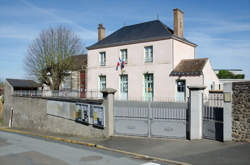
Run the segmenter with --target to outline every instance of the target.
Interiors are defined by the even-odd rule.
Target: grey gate
[[[182,138],[186,138],[186,117],[188,108],[187,103],[171,102],[156,102],[134,101],[114,101],[114,133],[117,135],[143,136],[150,137],[165,137]]]
[[[223,110],[224,112],[223,105],[224,101],[223,100],[223,93],[212,93],[214,94],[209,94],[209,96],[208,97],[204,99],[203,112],[203,138],[221,141],[223,141],[223,126],[224,122],[223,115]]]

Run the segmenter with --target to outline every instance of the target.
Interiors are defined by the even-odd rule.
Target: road
[[[0,159],[1,165],[16,165],[14,164],[23,165],[84,165],[106,165],[104,164],[113,165],[133,165],[154,164],[152,163],[137,159],[133,159],[124,155],[106,151],[96,149],[84,146],[55,142],[27,136],[20,135],[12,133],[0,132]]]

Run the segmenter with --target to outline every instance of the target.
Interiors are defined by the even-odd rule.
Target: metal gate
[[[223,141],[223,120],[224,122],[223,115],[223,110],[224,112],[223,105],[224,101],[223,100],[223,93],[212,93],[214,94],[209,94],[209,96],[208,97],[204,99],[203,112],[203,138],[221,141]]]
[[[187,103],[175,102],[156,102],[134,101],[114,101],[114,133],[117,135],[143,136],[148,137],[165,137],[182,138],[186,138],[186,132],[187,128],[186,123],[186,118],[188,106]]]

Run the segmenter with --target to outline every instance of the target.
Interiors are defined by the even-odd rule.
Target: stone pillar
[[[203,99],[203,90],[207,87],[203,86],[188,86],[189,90],[189,128],[189,136],[190,140],[197,139],[202,139],[202,117]]]
[[[104,98],[103,104],[105,108],[105,128],[104,128],[106,138],[107,137],[112,136],[114,133],[114,95],[117,90],[111,88],[107,88],[101,91],[103,94],[103,100]]]
[[[224,83],[223,85],[224,99],[223,116],[223,141],[232,141],[232,92],[232,83]]]

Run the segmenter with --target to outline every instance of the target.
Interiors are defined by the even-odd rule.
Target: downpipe
[[[13,107],[11,107],[10,114],[9,124],[9,128],[12,128],[13,122]]]

